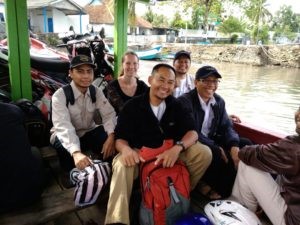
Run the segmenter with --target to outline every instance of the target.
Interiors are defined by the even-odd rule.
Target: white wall
[[[44,33],[44,18],[42,12],[42,10],[29,10],[29,15],[30,19],[31,27],[34,33]],[[51,17],[50,12],[47,12],[47,17]]]
[[[73,26],[76,33],[79,34],[80,32],[80,16],[78,15],[66,16],[62,11],[55,9],[51,10],[47,10],[47,17],[49,18],[53,17],[53,32],[56,33],[64,33],[69,31],[69,27],[72,25]],[[33,29],[34,32],[39,33],[44,33],[44,17],[41,9],[37,9],[35,10],[30,10],[29,15],[31,19],[31,25]],[[89,16],[87,15],[83,15],[81,16],[82,24],[82,33],[85,33],[89,30],[87,30],[87,26],[89,22]]]
[[[67,15],[69,24],[73,26],[75,31],[75,33],[79,34],[80,32],[80,15],[71,15],[69,16],[68,17]],[[87,15],[81,15],[82,32],[82,34],[90,32],[88,30],[89,19],[89,16]],[[69,26],[68,27],[69,29]]]
[[[93,27],[95,33],[97,33],[101,30],[102,26],[105,30],[105,35],[108,39],[110,36],[110,38],[114,37],[114,25],[104,24],[91,24]]]

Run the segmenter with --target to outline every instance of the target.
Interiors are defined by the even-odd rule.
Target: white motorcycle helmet
[[[260,221],[254,213],[240,204],[234,201],[230,200],[214,200],[216,201],[212,201],[205,205],[204,210],[207,216],[211,222],[215,225],[261,225]]]

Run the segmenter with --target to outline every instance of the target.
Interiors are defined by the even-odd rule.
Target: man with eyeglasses
[[[183,105],[192,115],[195,121],[196,129],[198,133],[198,140],[211,148],[213,154],[213,158],[212,162],[201,181],[200,190],[202,193],[211,199],[216,199],[228,197],[231,193],[232,188],[236,174],[235,166],[238,162],[239,140],[238,134],[234,131],[232,123],[226,111],[224,99],[219,95],[215,93],[219,84],[221,76],[217,69],[211,66],[204,66],[199,68],[195,76],[195,88],[189,92],[184,94],[178,98]]]

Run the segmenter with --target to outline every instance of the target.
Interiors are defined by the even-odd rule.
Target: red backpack
[[[167,140],[160,148],[154,149],[142,147],[140,154],[147,162],[142,163],[140,169],[140,176],[142,195],[142,202],[139,215],[141,225],[173,225],[177,219],[188,212],[190,203],[190,179],[188,170],[182,161],[178,160],[172,168],[163,168],[161,164],[157,165],[154,164],[157,155],[170,148],[173,146],[173,141]]]

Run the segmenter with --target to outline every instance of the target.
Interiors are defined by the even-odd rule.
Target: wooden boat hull
[[[278,133],[267,129],[251,125],[252,124],[242,123],[234,123],[234,128],[238,133],[241,137],[244,137],[249,139],[256,144],[265,144],[272,143],[276,141],[285,137],[286,135],[282,133]]]

